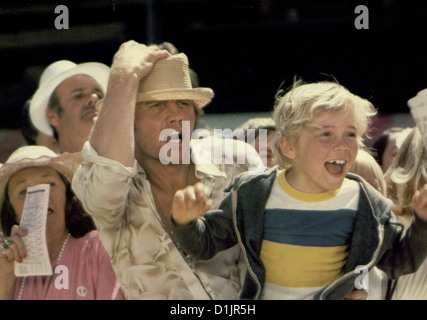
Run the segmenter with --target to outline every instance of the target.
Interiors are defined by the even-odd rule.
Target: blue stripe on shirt
[[[353,227],[356,211],[349,209],[313,211],[284,209],[266,209],[264,228],[264,239],[274,242],[288,244],[306,246],[338,246],[348,244],[353,231]]]

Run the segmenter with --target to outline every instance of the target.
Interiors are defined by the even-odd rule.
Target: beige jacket
[[[125,167],[116,161],[99,156],[87,141],[83,149],[84,162],[76,172],[72,184],[73,190],[94,219],[101,239],[111,258],[112,264],[127,299],[238,299],[245,268],[238,245],[219,254],[209,261],[194,261],[188,257],[184,257],[170,238],[163,226],[155,205],[150,184],[146,177],[144,170],[135,160],[133,167]],[[214,207],[218,206],[224,195],[223,191],[237,174],[248,170],[257,173],[264,171],[262,160],[251,146],[238,140],[222,140],[222,145],[215,144],[206,139],[191,141],[192,158],[195,163],[195,171],[197,178],[212,188],[211,197]],[[214,164],[213,157],[218,158],[222,148],[222,164]],[[244,161],[237,156],[246,153]]]

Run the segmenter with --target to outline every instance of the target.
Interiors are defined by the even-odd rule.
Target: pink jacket
[[[97,231],[91,231],[81,238],[70,237],[66,245],[59,263],[52,276],[43,277],[39,276],[26,277],[24,283],[21,299],[24,300],[121,300],[125,299],[112,267],[108,253],[105,250],[99,238]],[[16,283],[14,299],[18,299],[24,277],[18,277]],[[51,265],[56,266],[56,261]]]

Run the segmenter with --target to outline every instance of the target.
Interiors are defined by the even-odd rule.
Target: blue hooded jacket
[[[172,222],[173,231],[183,249],[188,253],[199,259],[208,259],[212,257],[218,252],[239,243],[242,250],[247,267],[247,271],[240,295],[240,299],[259,299],[265,279],[265,269],[260,258],[261,247],[263,239],[264,212],[278,169],[273,168],[260,175],[252,175],[245,173],[237,176],[234,182],[228,189],[229,193],[224,199],[218,209],[207,212],[204,217],[198,219],[185,226],[179,226]],[[347,174],[346,178],[357,181],[360,185],[360,193],[357,213],[347,259],[344,269],[344,275],[333,282],[316,295],[315,299],[342,299],[355,288],[356,278],[361,275],[358,267],[365,266],[370,270],[374,265],[385,271],[390,278],[395,279],[404,274],[415,272],[422,263],[427,255],[427,222],[420,219],[415,214],[411,225],[407,232],[403,235],[403,227],[395,221],[394,216],[391,210],[392,202],[385,198],[362,178],[353,174]]]

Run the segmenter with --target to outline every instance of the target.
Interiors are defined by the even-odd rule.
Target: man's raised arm
[[[132,166],[134,162],[134,129],[135,109],[138,87],[141,79],[150,73],[155,63],[160,59],[169,57],[169,53],[164,50],[160,50],[155,46],[146,46],[133,41],[129,41],[122,44],[114,57],[111,69],[107,91],[105,98],[102,102],[102,107],[89,139],[90,143],[100,156],[112,159],[118,161],[128,167]]]

